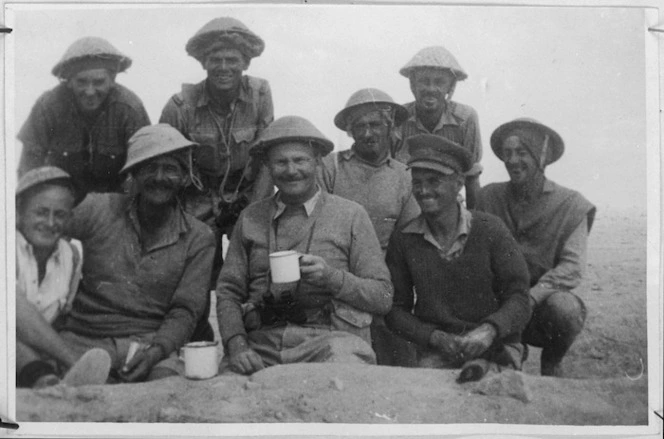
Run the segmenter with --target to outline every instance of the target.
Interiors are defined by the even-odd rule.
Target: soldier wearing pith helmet
[[[190,182],[190,150],[196,145],[168,124],[159,124],[141,128],[130,140],[127,162],[121,171],[130,177],[128,194],[91,194],[75,209],[73,217],[66,229],[66,234],[82,241],[85,260],[82,283],[70,313],[62,326],[61,337],[76,351],[91,347],[103,348],[112,356],[111,367],[121,380],[129,382],[157,379],[184,372],[177,352],[191,337],[198,321],[208,321],[203,316],[209,300],[209,279],[215,247],[213,234],[207,226],[184,211],[178,199],[179,192]],[[133,341],[140,343],[142,347],[131,359],[129,348]]]
[[[499,218],[485,213],[468,210],[456,197],[463,186],[464,175],[472,166],[471,154],[463,147],[445,138],[429,134],[420,134],[409,139],[409,146],[413,193],[422,211],[421,215],[392,236],[386,258],[395,289],[394,306],[385,319],[388,327],[417,346],[417,366],[434,368],[461,368],[460,381],[480,379],[489,369],[511,368],[520,369],[522,360],[521,332],[530,318],[530,308],[527,295],[528,281],[527,267],[514,239]]]
[[[397,132],[397,138],[392,153],[397,160],[407,163],[409,158],[407,140],[417,134],[432,134],[444,137],[464,147],[469,151],[473,165],[466,175],[464,186],[466,190],[466,203],[469,208],[473,208],[480,185],[478,180],[482,170],[480,163],[482,156],[482,146],[477,112],[472,107],[452,100],[453,95],[458,82],[467,79],[468,75],[453,55],[443,46],[431,46],[421,50],[398,72],[408,79],[415,101],[404,105],[408,112],[408,118]]]
[[[74,42],[51,71],[60,82],[59,86],[43,94],[37,101],[18,135],[23,145],[19,167],[19,176],[33,168],[46,165],[56,166],[66,171],[81,188],[89,192],[121,192],[123,179],[119,172],[125,162],[129,139],[140,128],[151,123],[142,102],[133,92],[116,82],[116,75],[127,70],[133,61],[107,41],[98,37],[84,37]]]
[[[501,125],[491,135],[491,149],[504,164],[509,176],[508,182],[490,184],[480,191],[477,208],[500,217],[514,236],[527,261],[530,274],[530,300],[533,307],[533,316],[524,333],[524,342],[541,348],[541,375],[563,376],[563,358],[583,328],[587,312],[583,300],[573,292],[579,286],[586,268],[587,242],[597,208],[577,192],[559,185],[545,177],[545,168],[562,157],[565,147],[562,137],[550,127],[530,118],[519,118]]]
[[[268,81],[245,74],[252,60],[263,53],[266,44],[261,38],[240,21],[231,17],[220,17],[207,22],[187,43],[185,48],[188,55],[198,61],[206,73],[206,79],[196,84],[183,84],[181,91],[170,98],[163,109],[160,122],[169,124],[177,129],[188,139],[200,145],[194,153],[195,172],[200,176],[202,187],[189,187],[184,198],[186,210],[213,228],[220,249],[222,235],[230,233],[239,213],[249,202],[269,196],[272,192],[272,183],[267,179],[261,179],[262,185],[257,188],[256,181],[261,170],[260,163],[251,159],[249,149],[274,118],[271,90]],[[214,281],[222,263],[220,250],[215,258]]]
[[[277,120],[265,130],[253,152],[265,162],[278,191],[276,195],[250,205],[241,214],[230,241],[227,259],[221,271],[216,289],[218,319],[227,357],[225,363],[236,372],[250,374],[265,367],[284,363],[319,362],[376,363],[375,355],[371,347],[369,328],[373,314],[384,315],[391,305],[392,288],[379,243],[368,215],[359,204],[320,190],[315,178],[321,159],[333,149],[333,145],[305,118],[294,116],[286,116]],[[277,284],[269,266],[269,254],[281,251],[292,251],[298,254],[300,281],[288,284]]]

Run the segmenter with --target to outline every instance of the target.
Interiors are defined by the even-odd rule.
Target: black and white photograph
[[[0,23],[3,54],[2,123],[4,184],[0,266],[4,268],[0,316],[0,437],[139,436],[361,436],[524,435],[528,437],[606,434],[653,437],[662,435],[661,103],[664,14],[658,1],[500,1],[492,2],[356,2],[74,3],[5,1]]]

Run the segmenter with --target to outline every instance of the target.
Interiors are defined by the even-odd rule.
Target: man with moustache
[[[379,243],[367,213],[359,204],[321,191],[316,182],[317,169],[321,159],[333,149],[333,145],[308,120],[295,116],[287,116],[277,120],[265,130],[252,152],[265,161],[279,192],[272,197],[250,205],[241,215],[231,238],[227,259],[221,271],[217,285],[217,312],[226,355],[225,361],[232,371],[248,375],[271,365],[303,362],[348,362],[375,363],[375,355],[371,348],[369,329],[372,315],[384,315],[391,306],[392,288]],[[289,284],[274,284],[269,268],[269,254],[284,250],[298,251],[301,278],[298,282]]]
[[[478,380],[489,370],[504,367],[520,370],[522,361],[521,332],[530,318],[530,308],[527,294],[528,284],[528,269],[516,242],[499,218],[485,213],[467,210],[457,197],[464,183],[464,175],[472,166],[471,155],[466,149],[442,137],[423,133],[409,138],[409,148],[413,193],[422,211],[421,215],[392,236],[386,258],[395,289],[394,306],[384,320],[394,332],[417,344],[417,366],[433,368],[462,368],[459,381]]]
[[[81,201],[80,191],[75,188],[71,178],[66,172],[56,167],[44,166],[27,171],[19,180],[16,192],[16,381],[18,387],[40,388],[61,383],[71,386],[94,384],[103,384],[107,379],[110,366],[110,356],[102,349],[91,349],[82,355],[74,353],[58,335],[54,327],[67,313],[75,296],[81,274],[81,255],[76,244],[63,238],[64,227],[71,215],[72,208]],[[67,375],[60,379],[65,370]]]
[[[208,227],[184,211],[178,200],[178,194],[190,181],[190,148],[195,145],[168,124],[142,127],[130,140],[127,161],[121,172],[129,175],[129,194],[91,194],[75,209],[73,217],[66,229],[66,234],[82,241],[85,258],[81,286],[59,334],[76,353],[94,347],[105,349],[112,358],[111,368],[114,378],[128,382],[157,379],[183,372],[183,367],[177,356],[178,349],[190,339],[197,321],[201,318],[206,305],[210,272],[214,249],[214,237]],[[128,357],[131,342],[139,343],[141,348],[132,358]]]
[[[587,242],[597,209],[579,193],[559,185],[547,179],[544,174],[545,167],[559,159],[564,151],[564,142],[556,131],[532,119],[521,118],[504,124],[495,130],[491,137],[491,147],[496,156],[503,161],[510,178],[508,182],[491,184],[480,191],[477,208],[500,217],[514,236],[527,261],[530,274],[530,299],[534,314],[524,333],[524,342],[541,348],[541,375],[562,376],[562,359],[584,326],[587,311],[584,302],[572,292],[580,283],[586,268]]]
[[[132,60],[120,52],[106,40],[96,37],[84,37],[74,42],[51,72],[61,81],[58,86],[42,95],[34,105],[28,118],[17,135],[23,145],[19,168],[19,176],[31,169],[46,165],[56,166],[66,171],[82,189],[91,192],[122,192],[123,178],[118,174],[125,161],[129,139],[139,128],[151,124],[141,100],[131,91],[114,81],[117,74],[126,70],[131,66]]]
[[[377,89],[367,88],[355,92],[349,99],[345,107],[334,118],[335,125],[353,138],[354,142],[350,149],[336,153],[332,153],[323,158],[318,180],[322,188],[328,192],[359,203],[367,210],[384,253],[392,233],[419,215],[419,208],[411,193],[410,173],[405,165],[390,156],[391,134],[407,117],[406,109],[395,103],[387,93]],[[407,365],[412,357],[412,350],[408,342],[395,336],[386,328],[382,317],[373,318],[371,330],[373,348],[376,353],[378,364],[391,365]]]
[[[464,147],[470,152],[473,164],[465,178],[466,204],[468,208],[473,208],[476,202],[477,192],[480,188],[479,177],[483,169],[479,162],[482,157],[482,146],[477,113],[472,107],[451,100],[458,81],[464,81],[468,76],[451,53],[442,46],[431,46],[421,50],[400,70],[400,74],[408,78],[415,101],[405,105],[409,116],[397,132],[392,155],[401,162],[407,163],[409,159],[407,141],[411,136],[428,133],[444,137]]]

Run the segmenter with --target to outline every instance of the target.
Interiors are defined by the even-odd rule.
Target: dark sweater
[[[392,311],[386,316],[386,322],[393,331],[411,341],[426,347],[434,328],[461,335],[485,322],[491,323],[497,330],[497,339],[509,343],[519,342],[522,330],[530,319],[530,306],[527,294],[529,277],[526,263],[514,239],[503,223],[496,216],[473,211],[472,227],[463,252],[457,259],[445,261],[434,246],[425,240],[423,234],[410,232],[408,226],[392,236],[387,253],[387,264],[392,276],[395,292]],[[417,293],[417,301],[414,305],[413,286]]]

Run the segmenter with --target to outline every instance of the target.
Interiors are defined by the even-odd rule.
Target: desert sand
[[[600,207],[589,242],[588,270],[584,282],[577,292],[586,302],[589,312],[585,329],[564,361],[565,379],[539,377],[539,350],[532,348],[523,372],[506,372],[489,376],[477,383],[456,384],[455,379],[459,371],[328,364],[305,364],[271,367],[248,377],[230,374],[203,381],[193,381],[178,377],[151,383],[92,386],[76,388],[55,387],[37,391],[17,389],[17,417],[19,421],[180,422],[208,423],[213,422],[425,423],[490,423],[578,425],[645,425],[648,421],[648,387],[646,319],[646,213]]]

